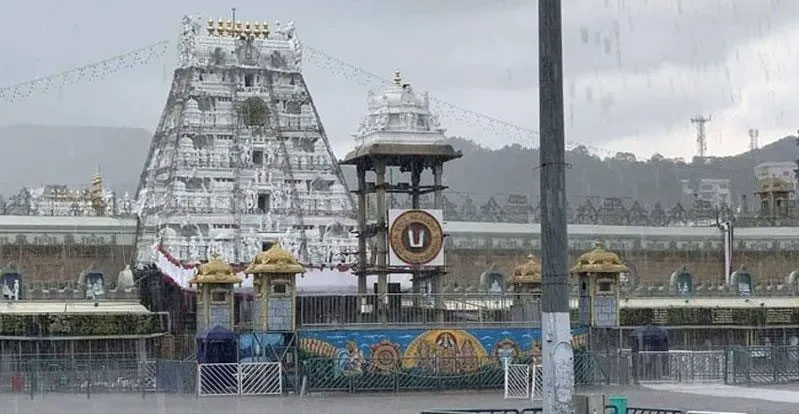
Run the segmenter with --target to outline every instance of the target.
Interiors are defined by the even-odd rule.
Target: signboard
[[[444,235],[442,226],[443,216],[443,210],[424,210],[411,209],[407,210],[389,210],[389,230],[388,234],[389,254],[389,266],[444,266],[444,261],[443,247],[444,243]]]

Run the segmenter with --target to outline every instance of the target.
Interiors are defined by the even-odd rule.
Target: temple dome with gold
[[[605,249],[603,242],[598,241],[594,249],[580,256],[571,271],[572,274],[591,273],[617,273],[628,272],[629,268],[625,265],[617,254]]]
[[[510,284],[540,284],[542,280],[541,271],[541,264],[533,254],[528,256],[529,260],[525,263],[516,267],[509,281]]]
[[[289,251],[282,248],[278,243],[274,243],[270,248],[257,254],[253,261],[244,272],[250,274],[270,273],[275,274],[275,273],[290,274],[304,273],[305,269]]]
[[[189,283],[192,284],[232,284],[241,283],[242,279],[235,274],[231,266],[227,263],[223,261],[218,257],[215,257],[206,263],[200,266],[199,271]]]

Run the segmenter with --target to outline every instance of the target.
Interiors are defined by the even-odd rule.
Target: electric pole
[[[711,120],[711,117],[705,118],[700,115],[695,115],[690,121],[697,126],[697,136],[696,140],[697,146],[697,156],[700,160],[704,161],[706,154],[707,147],[706,145],[705,124]]]
[[[543,372],[543,414],[574,414],[574,378],[569,307],[568,266],[568,252],[565,185],[565,146],[564,127],[561,4],[561,0],[539,0],[539,86],[540,160],[542,266],[542,297],[541,310],[542,314]]]
[[[799,192],[799,130],[797,130],[796,145],[796,159],[795,161],[796,167],[794,171],[796,181],[794,189],[795,191]]]
[[[749,129],[748,134],[749,132],[750,142],[750,151],[753,151],[759,148],[759,130],[757,129]]]

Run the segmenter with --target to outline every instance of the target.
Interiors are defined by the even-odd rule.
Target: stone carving
[[[190,67],[198,64],[198,59],[196,51],[195,42],[196,37],[201,30],[202,26],[200,22],[196,19],[187,15],[181,19],[182,32],[178,42],[178,50],[180,63],[181,67]]]

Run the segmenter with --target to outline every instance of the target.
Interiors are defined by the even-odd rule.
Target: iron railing
[[[349,392],[370,391],[397,391],[460,389],[502,389],[504,382],[504,370],[503,359],[498,357],[445,357],[411,358],[407,357],[388,362],[374,361],[355,362],[349,358],[312,358],[302,361],[301,374],[305,379],[307,391],[345,391]]]
[[[507,294],[503,295],[479,294],[388,294],[383,296],[376,294],[322,295],[306,295],[297,297],[297,325],[304,328],[322,327],[363,326],[389,324],[412,325],[501,325],[516,324],[523,325],[540,324],[540,296],[527,294]]]
[[[758,346],[754,347],[740,347],[729,350],[726,355],[727,359],[727,365],[725,382],[729,384],[768,384],[785,383],[799,380],[799,346]]]
[[[94,393],[105,392],[149,392],[153,391],[172,392],[195,392],[197,371],[195,362],[163,360],[142,360],[132,359],[47,359],[2,361],[0,372],[0,392],[20,392],[32,395],[46,393],[84,393],[88,396]]]
[[[633,354],[633,372],[637,381],[642,382],[663,382],[686,383],[702,382],[723,383],[725,379],[726,355],[725,351],[672,351],[658,352],[646,351]]]

